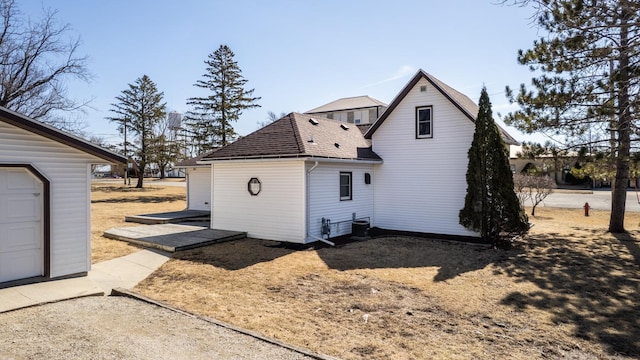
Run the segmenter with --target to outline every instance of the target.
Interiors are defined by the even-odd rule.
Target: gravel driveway
[[[0,359],[282,359],[314,359],[297,352],[245,335],[203,320],[133,299],[122,297],[86,297],[0,314]]]

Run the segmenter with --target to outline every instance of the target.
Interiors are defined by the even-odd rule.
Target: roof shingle
[[[290,157],[315,157],[360,160],[381,160],[379,156],[372,151],[370,142],[365,139],[361,131],[354,125],[319,117],[296,113],[290,113],[282,118],[204,157],[202,161],[213,160]]]

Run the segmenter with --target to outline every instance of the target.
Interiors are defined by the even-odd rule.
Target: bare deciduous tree
[[[80,43],[79,38],[69,38],[72,28],[67,24],[60,25],[56,18],[56,11],[45,9],[42,18],[38,21],[27,20],[18,9],[15,0],[0,0],[0,105],[9,109],[66,130],[79,132],[79,121],[64,120],[55,116],[57,111],[70,111],[81,110],[87,103],[79,103],[68,97],[65,84],[67,79],[72,78],[88,81],[90,76],[86,67],[87,56],[78,54]]]
[[[514,188],[523,209],[527,200],[530,200],[532,205],[531,215],[535,217],[535,208],[541,203],[551,194],[556,186],[554,180],[548,176],[539,176],[518,174],[514,176]]]
[[[178,132],[180,128],[179,122],[176,124],[175,120],[170,116],[168,116],[156,123],[153,130],[153,137],[150,143],[150,162],[155,163],[158,167],[160,179],[164,179],[165,177],[166,170],[170,164],[176,162],[180,155],[180,142],[178,138]]]

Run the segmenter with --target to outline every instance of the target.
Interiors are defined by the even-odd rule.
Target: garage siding
[[[51,223],[50,234],[50,277],[56,277],[89,271],[90,265],[87,255],[90,251],[90,222],[86,220],[90,213],[90,195],[87,191],[91,163],[99,162],[96,158],[81,151],[67,146],[5,123],[0,121],[0,163],[19,164],[30,164],[50,180],[50,203],[51,207],[50,216]]]

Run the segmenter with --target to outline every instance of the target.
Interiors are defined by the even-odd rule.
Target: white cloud
[[[415,67],[408,65],[403,65],[396,70],[393,74],[386,78],[380,81],[375,82],[364,86],[361,88],[368,88],[383,84],[389,82],[399,79],[412,74],[417,70]]]

